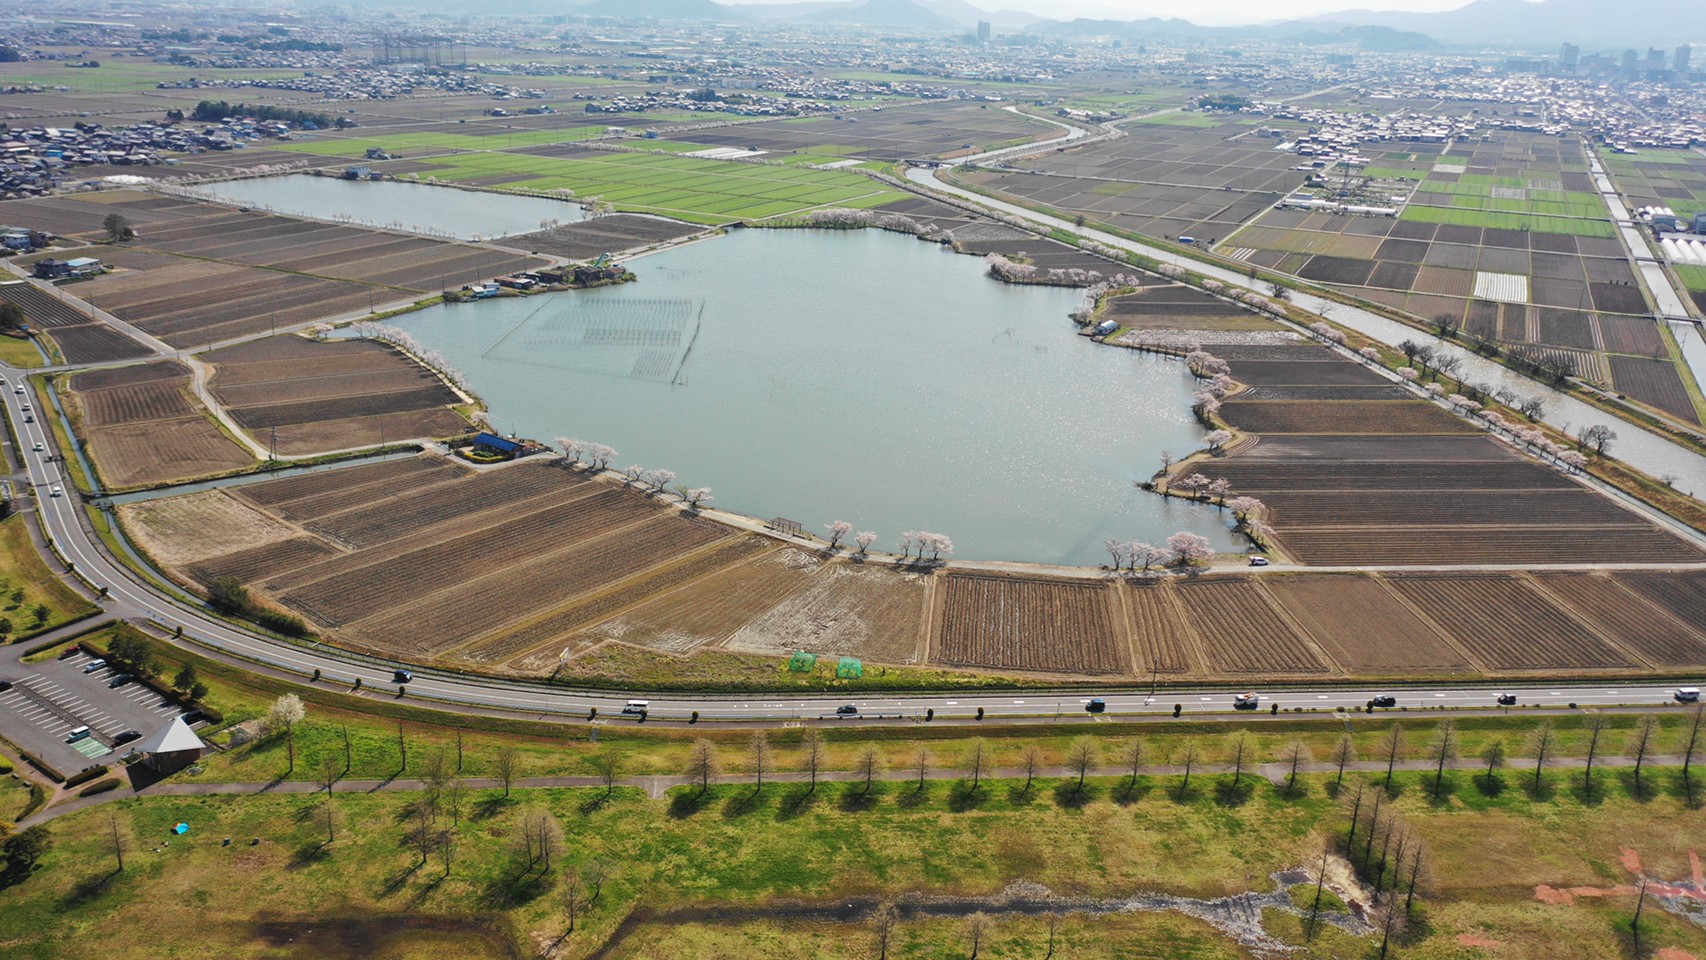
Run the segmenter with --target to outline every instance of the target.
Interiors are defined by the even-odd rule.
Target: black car
[[[405,669],[396,669],[393,675],[393,682],[400,684],[405,684],[412,681],[412,672]]]
[[[859,709],[856,705],[849,704],[838,707],[836,711],[837,715],[859,715]]]
[[[141,735],[139,731],[133,729],[124,731],[116,735],[113,739],[113,744],[115,747],[140,739]]]
[[[8,680],[0,679],[0,691],[8,690],[13,686],[13,682]]]
[[[134,679],[133,675],[127,674],[119,674],[108,683],[109,688],[117,688],[131,683]]]
[[[1497,703],[1500,705],[1514,705],[1518,702],[1515,694],[1506,693],[1502,693],[1497,696]]]
[[[1396,697],[1391,695],[1379,695],[1372,698],[1369,702],[1370,707],[1394,707],[1397,703]]]
[[[1106,703],[1104,699],[1100,698],[1095,698],[1088,701],[1085,708],[1087,712],[1094,713],[1101,713],[1106,711]]]

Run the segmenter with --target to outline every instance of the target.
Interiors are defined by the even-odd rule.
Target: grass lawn
[[[1678,265],[1672,264],[1673,268],[1678,276],[1689,290],[1696,291],[1706,291],[1706,266],[1684,265]]]
[[[19,339],[8,336],[0,336],[0,361],[17,368],[34,368],[43,366],[46,362],[41,351],[32,341]]]
[[[95,611],[95,606],[67,586],[48,566],[34,546],[23,516],[15,515],[0,522],[0,616],[10,621],[13,628],[9,633],[14,635],[52,628]],[[37,607],[46,606],[48,616],[43,622],[36,617]]]
[[[1263,781],[1237,802],[1223,802],[1229,777],[1197,777],[1186,794],[1174,778],[1092,779],[1081,797],[1065,782],[986,781],[975,794],[963,784],[878,784],[827,784],[808,797],[805,785],[724,785],[699,798],[691,787],[651,800],[635,789],[601,790],[475,791],[454,816],[444,807],[426,835],[452,838],[448,870],[439,845],[423,860],[410,840],[416,794],[339,793],[331,803],[333,842],[326,843],[324,796],[148,797],[81,811],[52,822],[53,845],[34,877],[0,893],[9,957],[118,960],[160,956],[405,956],[422,928],[449,927],[434,956],[504,957],[500,936],[511,936],[527,956],[564,933],[562,872],[604,863],[608,878],[556,955],[579,958],[595,952],[631,912],[714,905],[688,922],[640,922],[610,956],[658,958],[713,956],[871,957],[871,935],[865,923],[798,923],[765,910],[776,900],[828,903],[908,894],[991,897],[1021,879],[1068,897],[1121,898],[1148,891],[1203,898],[1274,889],[1269,874],[1309,862],[1342,830],[1344,810],[1317,778],[1290,799]],[[1403,777],[1389,804],[1427,845],[1431,864],[1418,928],[1399,943],[1398,957],[1465,958],[1463,935],[1501,942],[1497,957],[1597,960],[1628,955],[1619,928],[1634,906],[1628,896],[1585,897],[1560,905],[1538,901],[1536,887],[1609,887],[1629,881],[1632,855],[1657,879],[1686,880],[1701,816],[1666,794],[1641,803],[1607,795],[1584,802],[1559,774],[1542,802],[1513,785],[1492,796],[1459,782],[1446,803],[1430,804],[1418,776]],[[1162,913],[1069,917],[1062,929],[1067,957],[1249,957],[1198,920]],[[903,921],[891,957],[965,957],[961,921]],[[1040,956],[1043,922],[997,915],[986,957]],[[1706,932],[1649,903],[1648,945],[1701,953]],[[564,841],[549,871],[528,865],[517,834],[529,814],[556,822]],[[1294,957],[1367,957],[1378,945],[1370,939],[1329,933]],[[1302,944],[1296,918],[1275,910],[1268,931]],[[114,872],[111,837],[114,822],[129,851],[124,872]],[[104,935],[123,930],[171,931],[168,938]],[[185,837],[167,832],[179,821],[191,825]],[[412,916],[413,935],[394,918]]]

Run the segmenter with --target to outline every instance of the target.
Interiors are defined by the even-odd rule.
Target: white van
[[[1700,689],[1696,687],[1683,687],[1676,690],[1673,697],[1678,701],[1688,703],[1699,702],[1700,698]]]
[[[70,731],[67,738],[67,742],[75,742],[88,737],[91,735],[91,730],[87,725],[77,727]]]
[[[625,715],[645,715],[649,710],[649,701],[645,700],[628,700],[621,712]]]

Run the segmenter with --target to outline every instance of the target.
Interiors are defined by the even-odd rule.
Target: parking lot
[[[120,674],[104,665],[89,669],[96,660],[81,649],[70,657],[30,664],[14,662],[0,668],[0,680],[11,681],[12,687],[0,692],[0,735],[69,776],[95,763],[113,764],[128,748],[115,742],[124,733],[135,730],[139,738],[149,736],[185,710],[142,683],[134,680],[113,687]],[[86,725],[91,734],[75,741],[69,739],[72,731]]]

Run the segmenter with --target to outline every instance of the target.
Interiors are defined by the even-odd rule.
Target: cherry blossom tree
[[[584,454],[590,463],[598,470],[606,469],[611,462],[619,455],[617,450],[607,445],[595,443],[590,443],[585,446]]]
[[[919,556],[921,560],[925,549],[929,549],[932,554],[931,559],[935,561],[945,554],[951,555],[954,548],[952,540],[944,534],[926,532],[921,532],[917,534],[919,546]]]
[[[586,447],[585,443],[577,439],[566,437],[556,437],[555,442],[563,452],[564,458],[572,464],[578,463]]]
[[[1399,377],[1407,382],[1412,383],[1416,382],[1421,374],[1413,367],[1406,366],[1398,369],[1396,372]]]
[[[853,532],[853,524],[843,520],[837,520],[826,525],[826,530],[829,536],[831,550],[837,548],[840,541]]]
[[[1214,497],[1224,506],[1227,493],[1230,491],[1231,483],[1224,478],[1216,478],[1208,482],[1206,489],[1208,493]]]
[[[854,541],[860,554],[865,554],[870,546],[877,538],[877,533],[870,531],[862,531],[855,534]]]
[[[1127,545],[1127,553],[1130,566],[1135,570],[1140,568],[1147,573],[1155,565],[1165,563],[1171,554],[1167,549],[1145,542],[1133,541]]]
[[[900,547],[903,557],[908,557],[914,545],[918,545],[920,535],[918,531],[904,531],[900,539],[896,545]],[[922,547],[920,544],[920,558],[922,555]]]
[[[1110,538],[1105,541],[1105,546],[1113,561],[1113,569],[1117,571],[1130,560],[1130,549],[1133,544],[1129,541],[1125,541],[1115,538]]]
[[[1565,451],[1559,455],[1559,459],[1571,473],[1579,472],[1587,466],[1588,461],[1586,456],[1578,451]]]
[[[1358,351],[1360,356],[1371,363],[1378,363],[1381,356],[1379,350],[1373,347],[1365,347]]]
[[[1218,452],[1233,436],[1230,431],[1222,429],[1218,429],[1208,433],[1204,439],[1211,451]]]
[[[689,487],[681,486],[676,489],[678,494],[686,505],[696,510],[700,505],[715,499],[711,496],[711,487]]]
[[[1181,567],[1208,560],[1214,556],[1215,551],[1210,541],[1205,537],[1194,533],[1182,531],[1168,537],[1167,544],[1176,564]]]
[[[647,472],[644,477],[645,482],[652,487],[654,493],[662,493],[666,487],[675,481],[676,475],[674,471],[666,469],[655,469]]]

